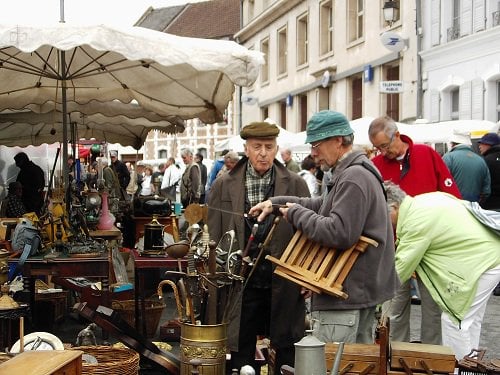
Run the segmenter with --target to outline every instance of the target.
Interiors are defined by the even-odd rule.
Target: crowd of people
[[[335,111],[320,111],[308,120],[306,143],[311,144],[311,153],[299,163],[290,159],[289,150],[280,150],[282,162],[278,162],[277,130],[268,123],[252,123],[242,129],[241,136],[245,141],[245,156],[238,161],[231,172],[215,179],[209,190],[209,227],[211,238],[217,241],[226,230],[234,230],[239,248],[248,249],[253,259],[277,216],[282,218],[265,252],[279,259],[295,230],[300,230],[310,240],[330,248],[349,249],[363,235],[378,241],[377,249],[369,247],[357,260],[342,288],[350,296],[345,300],[322,294],[315,294],[273,274],[271,264],[260,259],[246,284],[240,304],[229,316],[230,347],[233,369],[245,363],[259,367],[254,361],[255,336],[262,335],[270,337],[272,348],[276,352],[275,371],[284,363],[293,364],[293,343],[303,335],[301,322],[305,298],[311,297],[311,318],[314,335],[324,342],[374,343],[375,310],[380,307],[382,316],[390,319],[390,337],[396,341],[410,341],[409,324],[413,289],[418,291],[422,312],[421,339],[423,343],[451,346],[458,360],[478,346],[482,320],[487,302],[500,283],[500,212],[499,198],[500,138],[494,133],[485,134],[479,141],[480,154],[474,153],[469,134],[454,134],[449,153],[442,156],[429,146],[413,143],[412,139],[400,133],[395,122],[386,115],[375,119],[367,130],[374,149],[370,153],[354,148],[354,133],[345,116]],[[238,212],[248,212],[249,217],[242,217]],[[251,231],[256,221],[258,232]],[[485,214],[491,221],[480,220]]]
[[[269,337],[275,356],[276,369],[294,363],[294,344],[303,337],[305,328],[305,300],[309,299],[313,334],[325,342],[373,343],[375,316],[377,308],[390,319],[391,337],[397,341],[409,341],[412,292],[418,291],[422,313],[420,340],[424,343],[451,346],[458,360],[479,344],[482,320],[488,299],[492,294],[500,295],[500,136],[488,132],[478,141],[479,153],[473,150],[470,134],[454,133],[450,151],[442,156],[428,145],[414,143],[410,137],[400,133],[396,123],[387,116],[375,118],[367,131],[373,147],[368,151],[354,147],[354,132],[343,113],[328,110],[315,113],[306,124],[307,141],[311,146],[310,154],[301,161],[294,160],[291,150],[278,148],[278,126],[265,122],[254,122],[243,127],[239,136],[245,141],[243,156],[227,149],[208,171],[201,155],[188,148],[181,150],[184,172],[171,157],[154,172],[151,167],[121,163],[114,152],[110,153],[111,162],[102,156],[94,169],[98,176],[87,180],[89,187],[103,182],[107,189],[129,197],[158,195],[175,201],[179,199],[184,208],[193,203],[207,204],[210,238],[216,242],[229,230],[234,230],[236,243],[254,262],[240,299],[228,315],[228,345],[231,351],[231,369],[251,364],[259,374],[259,367],[255,361],[256,337],[263,335]],[[259,256],[265,242],[265,253],[279,259],[296,230],[300,230],[310,240],[327,247],[342,250],[351,248],[362,235],[378,242],[377,249],[371,244],[358,258],[343,286],[349,297],[345,299],[314,293],[274,274],[271,262]],[[40,192],[45,184],[42,170],[30,161],[24,152],[14,158],[20,170],[16,183],[10,183],[7,208],[9,216],[40,209],[43,203]]]

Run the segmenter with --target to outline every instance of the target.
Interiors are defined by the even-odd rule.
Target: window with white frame
[[[453,88],[450,92],[450,105],[451,103],[450,110],[450,119],[453,120],[458,120],[459,118],[459,107],[460,109],[459,102],[459,88],[457,87]]]
[[[168,157],[167,150],[159,150],[158,153],[158,158],[161,159],[166,159]]]
[[[261,45],[260,49],[261,51],[264,55],[264,63],[261,68],[261,83],[265,83],[269,82],[269,38],[266,38],[261,41]]]
[[[320,5],[320,13],[319,17],[320,27],[320,55],[324,55],[329,53],[333,51],[333,29],[334,15],[333,0],[323,1]]]
[[[364,0],[348,0],[348,10],[347,8],[348,16],[348,41],[352,42],[363,37],[364,29],[363,30],[364,18]]]
[[[283,75],[287,73],[287,28],[286,26],[278,30],[278,36],[277,40],[278,44],[278,75]]]
[[[297,18],[297,67],[308,63],[308,14],[306,13]]]

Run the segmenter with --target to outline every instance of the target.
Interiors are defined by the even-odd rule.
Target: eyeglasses
[[[311,148],[314,149],[318,148],[322,143],[326,141],[326,139],[322,140],[314,144],[311,144]]]
[[[391,145],[394,139],[395,134],[394,132],[390,138],[389,142],[378,146],[374,146],[374,148],[379,149],[377,150],[383,151],[387,150]]]

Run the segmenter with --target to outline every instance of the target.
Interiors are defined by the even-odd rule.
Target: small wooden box
[[[82,375],[82,351],[70,350],[72,351],[26,351],[17,355],[4,363],[0,364],[0,373],[12,375]]]
[[[53,321],[58,322],[64,319],[66,313],[67,303],[67,291],[65,290],[61,292],[45,293],[35,293],[35,302],[36,304],[40,303],[45,304],[44,303],[49,303],[53,305]]]
[[[428,372],[427,370],[437,373],[445,374],[454,372],[455,364],[455,357],[451,348],[445,346],[402,342],[392,342],[391,347],[390,366],[391,370],[400,370],[404,371],[403,360],[412,371],[419,372]]]
[[[379,374],[380,360],[380,346],[376,344],[344,344],[343,352],[339,369],[339,372],[344,374],[344,369],[348,369],[345,374],[358,374],[363,373],[364,375],[373,374]],[[326,367],[329,372],[332,368],[337,351],[338,345],[337,343],[327,343],[325,346],[325,351]]]
[[[180,341],[181,329],[181,325],[179,321],[174,319],[175,320],[170,320],[160,326],[160,339],[164,341]]]
[[[8,229],[12,230],[16,226],[19,221],[19,218],[0,218],[0,240],[11,240],[11,234],[13,233],[7,233]]]

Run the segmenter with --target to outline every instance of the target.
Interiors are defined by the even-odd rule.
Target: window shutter
[[[483,120],[484,92],[484,84],[482,78],[476,78],[472,80],[472,89],[471,102],[472,100],[471,107],[472,107],[471,112],[471,118],[476,119]]]
[[[440,0],[431,0],[431,45],[434,46],[439,45],[440,41]]]
[[[440,120],[440,112],[439,114],[440,106],[440,95],[439,91],[433,89],[433,90],[430,91],[430,118],[431,122],[439,122]]]
[[[461,4],[460,23],[460,36],[463,36],[470,35],[472,31],[472,2],[469,0],[461,0]]]
[[[463,120],[467,120],[471,119],[471,80],[463,83],[460,87],[459,92],[459,119]]]
[[[485,30],[486,17],[485,16],[485,0],[473,0],[473,32],[475,33],[479,31]]]

